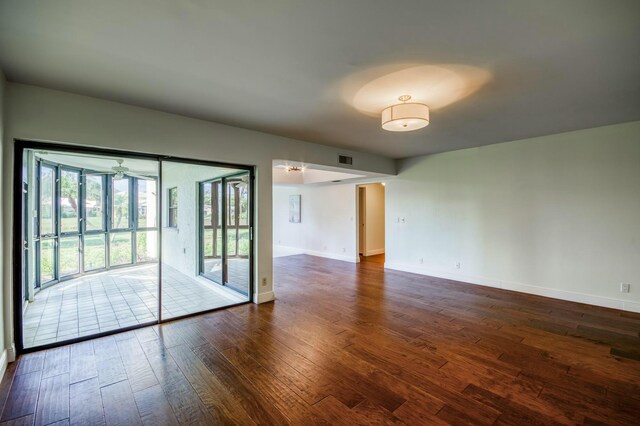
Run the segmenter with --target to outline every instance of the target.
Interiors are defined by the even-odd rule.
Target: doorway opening
[[[253,286],[252,195],[253,167],[139,155],[16,140],[16,186],[20,189],[14,196],[16,222],[14,234],[15,283],[14,287],[16,344],[19,352],[36,350],[138,327],[250,301]],[[206,263],[209,259],[217,261],[221,280],[210,280],[206,275],[217,268]],[[224,189],[214,202],[205,189],[214,187],[214,181]]]
[[[385,249],[385,183],[372,183],[357,185],[357,232],[356,239],[358,256],[360,261],[384,263]]]
[[[248,295],[249,248],[251,239],[249,221],[249,195],[248,188],[249,176],[248,172],[234,173],[228,176],[200,183],[199,187],[200,209],[200,254],[199,273],[205,278],[243,294]]]

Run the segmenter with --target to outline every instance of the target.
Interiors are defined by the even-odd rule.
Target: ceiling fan
[[[92,175],[113,175],[114,179],[118,180],[122,179],[126,176],[131,176],[143,178],[147,178],[147,177],[137,173],[131,172],[129,168],[123,165],[124,159],[115,159],[117,165],[111,167],[112,172],[92,172],[83,174],[83,176]]]
[[[92,172],[88,171],[82,174],[82,176],[93,175],[113,175],[115,179],[119,180],[124,178],[126,176],[131,176],[145,179],[154,178],[154,176],[149,174],[139,173],[131,171],[128,167],[124,166],[123,167],[124,159],[110,158],[115,161],[116,161],[117,165],[111,167],[111,171],[99,172],[98,171]],[[61,152],[55,152],[51,153],[47,151],[36,151],[36,155],[43,157],[43,158],[50,154],[54,154],[57,156],[82,157],[98,159],[104,161],[110,159],[105,157],[80,153],[69,154]]]

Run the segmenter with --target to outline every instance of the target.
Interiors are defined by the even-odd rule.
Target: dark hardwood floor
[[[276,303],[248,305],[24,356],[10,365],[0,386],[1,424],[219,424],[471,424],[637,424],[640,417],[640,315],[393,271],[384,271],[381,262],[353,264],[303,255],[275,259]]]

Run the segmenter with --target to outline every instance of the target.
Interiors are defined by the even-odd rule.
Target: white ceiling
[[[300,171],[289,171],[285,168],[275,167],[273,168],[272,179],[274,185],[298,185],[307,184],[334,183],[352,179],[359,179],[365,177],[364,175],[316,169],[312,166],[308,166]]]
[[[104,155],[82,154],[66,152],[50,151],[43,151],[39,150],[35,152],[36,157],[53,163],[99,172],[113,173],[112,167],[119,165],[117,160],[123,160],[122,166],[128,168],[129,172],[137,176],[158,177],[158,162],[153,160],[146,160],[135,158],[126,158]]]
[[[9,80],[44,86],[211,120],[320,143],[382,154],[395,158],[445,151],[640,119],[640,0],[547,0],[525,1],[501,0],[466,1],[404,0],[389,1],[353,0],[274,0],[270,2],[143,0],[65,1],[1,0],[0,5],[0,65]],[[366,84],[361,76],[382,77],[369,70],[403,68],[399,64],[426,65],[452,64],[479,68],[491,77],[472,94],[432,112],[428,128],[410,133],[389,133],[380,129],[379,118],[361,113],[344,101],[341,91],[345,82]]]

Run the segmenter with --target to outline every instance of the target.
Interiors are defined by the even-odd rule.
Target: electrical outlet
[[[456,262],[455,267],[457,268],[455,269],[459,269],[461,268],[461,264],[460,262]]]
[[[620,292],[623,293],[629,293],[630,291],[630,284],[628,283],[621,283],[620,286]]]
[[[265,287],[267,286],[267,279],[268,278],[264,277],[262,279],[262,286]]]

